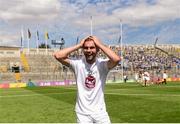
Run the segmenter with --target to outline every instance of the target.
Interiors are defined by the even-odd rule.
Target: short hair
[[[85,39],[84,42],[85,43],[87,41],[95,41],[90,37],[89,37]],[[84,48],[84,43],[83,46]]]
[[[92,36],[90,36],[84,40],[84,43],[87,41],[93,41],[94,42],[94,39],[93,40]],[[97,50],[98,52],[99,50],[99,49],[96,45],[95,43],[94,43],[96,48]],[[84,45],[83,43],[83,48],[84,46]]]
[[[87,41],[89,41],[93,40],[94,41],[91,37],[89,37],[85,39],[85,43]]]

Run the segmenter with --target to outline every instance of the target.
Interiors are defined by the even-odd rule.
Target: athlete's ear
[[[98,53],[100,49],[96,46],[97,51]]]

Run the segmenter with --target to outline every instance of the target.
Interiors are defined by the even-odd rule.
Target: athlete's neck
[[[86,60],[87,63],[92,65],[92,64],[96,62],[96,59],[92,60],[89,60],[91,61]]]

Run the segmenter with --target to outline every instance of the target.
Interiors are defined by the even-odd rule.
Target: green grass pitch
[[[107,110],[111,119],[112,123],[175,123],[180,122],[180,82],[173,83],[169,81],[167,85],[153,85],[146,87],[141,86],[135,83],[125,83],[107,84],[105,90],[105,98],[106,102]],[[26,88],[4,89],[0,89],[0,123],[76,123],[76,118],[74,110],[76,97],[76,86],[61,86],[59,87],[36,87]]]

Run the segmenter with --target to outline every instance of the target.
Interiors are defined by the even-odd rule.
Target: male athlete
[[[111,69],[116,66],[119,62],[120,61],[120,57],[116,54],[109,48],[102,43],[96,36],[90,36],[80,41],[80,43],[74,46],[60,50],[60,51],[54,53],[54,57],[61,63],[72,68],[75,74],[77,87],[77,96],[75,109],[77,117],[77,122],[80,123],[111,123],[110,120],[108,113],[106,111],[106,107],[104,97],[104,88],[106,80],[107,75],[110,69]],[[68,55],[73,52],[81,48],[82,48],[84,55],[82,58],[76,60],[68,58]],[[105,54],[110,59],[101,59],[96,57],[100,48]]]

